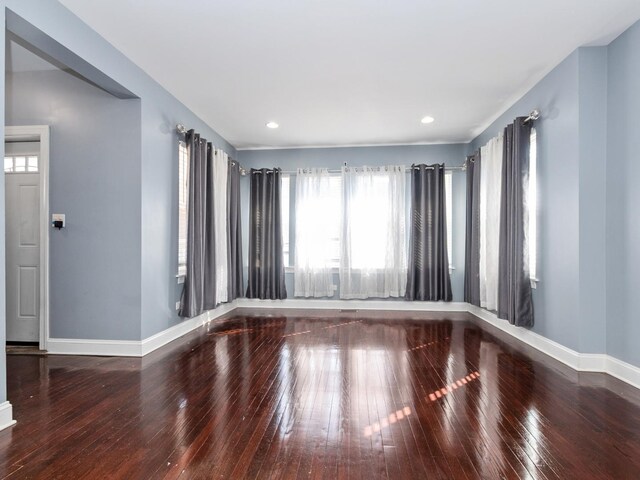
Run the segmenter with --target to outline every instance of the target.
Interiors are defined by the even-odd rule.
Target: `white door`
[[[4,162],[5,176],[5,222],[6,258],[6,313],[7,341],[22,342],[39,342],[40,314],[40,178],[37,153],[12,153],[11,144],[7,143]]]

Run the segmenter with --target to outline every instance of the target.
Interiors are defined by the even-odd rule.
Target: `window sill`
[[[183,284],[185,281],[186,276],[186,272],[184,273],[179,273],[175,275],[175,277],[177,280],[177,284]]]
[[[541,281],[537,278],[535,278],[531,277],[530,280],[532,290],[537,288],[537,284]]]

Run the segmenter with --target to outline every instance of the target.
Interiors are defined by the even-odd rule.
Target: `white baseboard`
[[[141,355],[140,341],[112,340],[77,339],[55,338],[49,338],[47,341],[47,351],[49,354],[72,355],[105,356],[126,356],[137,357]]]
[[[311,299],[302,299],[296,298],[281,300],[263,300],[242,298],[236,300],[238,308],[261,308],[294,309],[323,309],[338,310],[343,309],[354,310],[409,311],[440,312],[468,312],[468,304],[463,302],[429,302],[393,300],[355,300]]]
[[[640,390],[640,368],[610,356],[606,356],[606,373],[634,386]]]
[[[13,418],[12,409],[12,405],[8,400],[0,404],[0,431],[5,429],[17,423]]]
[[[50,338],[47,343],[49,354],[124,356],[140,357],[146,355],[208,322],[233,311],[237,308],[284,309],[344,309],[396,311],[449,312],[468,312],[530,346],[578,371],[607,373],[640,389],[640,368],[605,354],[590,354],[580,353],[527,329],[514,326],[481,308],[464,302],[414,302],[370,300],[292,299],[280,300],[261,300],[241,298],[178,324],[141,341],[129,341]],[[0,415],[0,426],[3,419]]]
[[[47,339],[47,350],[49,354],[71,355],[104,356],[141,357],[188,333],[206,323],[232,311],[237,307],[235,301],[220,306],[213,310],[204,313],[196,317],[186,320],[141,341],[80,339],[51,338]]]
[[[208,322],[228,313],[238,307],[235,301],[229,303],[220,305],[215,309],[204,313],[196,317],[183,321],[176,325],[158,333],[139,342],[141,350],[140,355],[143,356],[169,343],[174,340],[183,336]]]
[[[494,314],[474,305],[468,304],[468,312],[519,340],[563,363],[577,371],[605,373],[615,377],[635,387],[640,389],[640,368],[606,354],[596,354],[580,353],[564,346],[530,330],[512,325],[508,322],[499,318]]]

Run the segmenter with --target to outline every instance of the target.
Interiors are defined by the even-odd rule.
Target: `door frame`
[[[5,126],[5,141],[38,141],[40,145],[39,163],[40,185],[39,217],[40,233],[40,298],[39,319],[40,323],[39,334],[39,350],[46,350],[49,337],[49,218],[49,166],[50,144],[50,129],[48,125],[28,125],[26,126]]]

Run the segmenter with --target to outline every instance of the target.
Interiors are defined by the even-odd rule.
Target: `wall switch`
[[[52,218],[51,222],[53,227],[60,229],[65,227],[66,225],[65,214],[52,214]]]

